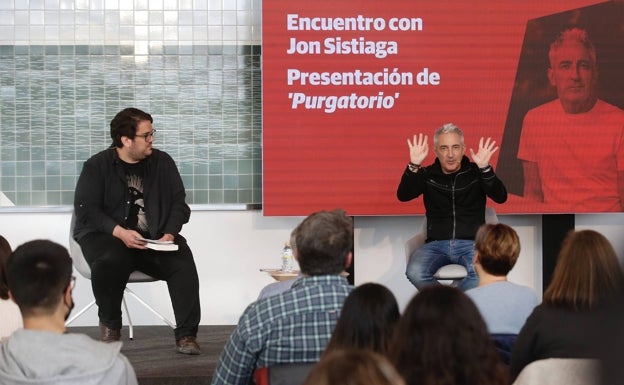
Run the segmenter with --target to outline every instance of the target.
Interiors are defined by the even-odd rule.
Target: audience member
[[[18,306],[9,298],[8,287],[6,286],[5,267],[7,260],[12,251],[10,244],[4,237],[0,235],[0,315],[0,341],[6,338],[16,330],[23,327],[21,315]]]
[[[465,292],[475,303],[485,321],[491,334],[517,334],[534,308],[539,302],[536,294],[531,288],[512,283],[507,280],[507,275],[514,266],[519,256],[520,250],[519,238],[514,229],[507,225],[500,224],[488,224],[481,226],[476,235],[475,242],[474,266],[479,278],[479,286]]]
[[[1,316],[0,329],[0,341],[5,339],[16,330],[23,327],[21,315],[18,307],[9,297],[9,290],[6,284],[5,268],[8,258],[12,251],[10,244],[4,237],[0,235],[0,312]]]
[[[186,195],[184,185],[175,163],[168,154],[153,147],[155,130],[152,125],[153,119],[150,114],[135,108],[127,108],[117,113],[110,123],[111,146],[93,156],[85,162],[76,186],[74,204],[76,222],[73,234],[91,268],[91,284],[98,308],[98,315],[100,323],[100,339],[107,342],[120,340],[122,319],[121,306],[125,288],[131,273],[138,270],[158,279],[166,281],[176,319],[175,338],[177,352],[184,354],[201,354],[196,338],[201,315],[199,292],[199,280],[192,252],[185,239],[180,233],[184,224],[188,222],[191,211],[185,200]],[[171,251],[158,251],[147,248],[146,239],[175,243],[179,249]]]
[[[312,369],[303,385],[404,385],[405,383],[390,362],[382,355],[367,349],[337,349],[330,351],[324,355],[318,364]]]
[[[542,303],[536,307],[521,330],[513,348],[510,367],[512,380],[516,378],[523,368],[533,361],[549,358],[600,358],[601,347],[607,342],[597,336],[603,320],[597,320],[597,314],[617,304],[624,284],[624,278],[615,251],[607,239],[601,234],[592,230],[570,231],[565,239],[560,250],[552,280],[544,294]]]
[[[19,307],[23,318],[24,328],[16,331],[0,345],[0,383],[5,384],[137,384],[135,372],[125,356],[120,353],[121,342],[108,344],[93,340],[86,335],[76,334],[66,334],[65,322],[73,307],[72,290],[75,279],[72,275],[72,262],[66,249],[60,245],[46,240],[35,240],[19,246],[8,259],[6,266],[6,284],[10,297]]]
[[[12,251],[11,247],[8,241],[4,237],[0,235],[0,299],[6,300],[10,299],[9,298],[8,288],[6,282],[6,275],[5,268],[8,258]]]
[[[282,293],[290,289],[296,280],[296,279],[301,277],[301,274],[298,274],[297,277],[290,279],[274,282],[268,284],[262,288],[258,296],[257,300],[259,300],[278,294]]]
[[[406,308],[397,325],[389,353],[389,358],[408,385],[458,385],[462,384],[485,385],[503,385],[508,383],[507,371],[498,354],[491,339],[484,321],[474,303],[460,290],[454,287],[438,285],[426,287],[416,294]]]
[[[624,377],[624,367],[622,364],[622,351],[624,344],[624,305],[624,289],[620,294],[620,299],[614,300],[612,305],[604,307],[598,311],[595,320],[595,329],[599,331],[594,340],[603,347],[599,349],[601,367],[601,385],[610,385],[620,383]]]
[[[324,354],[326,354],[335,349],[347,348],[368,349],[386,355],[395,326],[400,316],[399,308],[395,296],[387,287],[376,283],[366,283],[357,287],[349,294],[344,303],[338,320]]]
[[[353,241],[353,221],[343,210],[313,212],[297,226],[294,253],[303,276],[295,281],[290,290],[256,301],[247,307],[225,346],[212,379],[212,385],[250,384],[254,369],[284,363],[296,363],[317,362],[331,336],[344,301],[352,288],[340,273],[351,264]]]

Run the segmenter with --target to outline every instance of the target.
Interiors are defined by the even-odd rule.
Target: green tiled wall
[[[75,184],[83,163],[88,157],[110,145],[109,122],[118,111],[131,105],[151,113],[157,130],[154,146],[169,153],[176,161],[186,187],[188,204],[261,204],[261,107],[260,46],[151,46],[149,55],[135,55],[133,46],[48,46],[0,46],[0,190],[18,206],[72,205]]]

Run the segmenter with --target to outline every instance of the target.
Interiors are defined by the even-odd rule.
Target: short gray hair
[[[438,138],[441,134],[454,133],[459,136],[462,147],[464,147],[464,136],[463,132],[459,127],[452,123],[446,123],[440,127],[435,131],[433,139],[434,143],[434,148],[437,148],[438,142]]]

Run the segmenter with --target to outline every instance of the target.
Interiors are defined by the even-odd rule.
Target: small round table
[[[299,270],[293,270],[290,272],[285,272],[280,269],[262,268],[259,270],[267,273],[277,281],[283,281],[296,278],[299,274]]]

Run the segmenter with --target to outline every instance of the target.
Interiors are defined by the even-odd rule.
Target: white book
[[[160,241],[151,239],[139,238],[141,240],[146,242],[146,247],[154,250],[163,251],[177,251],[179,246],[171,241]]]

